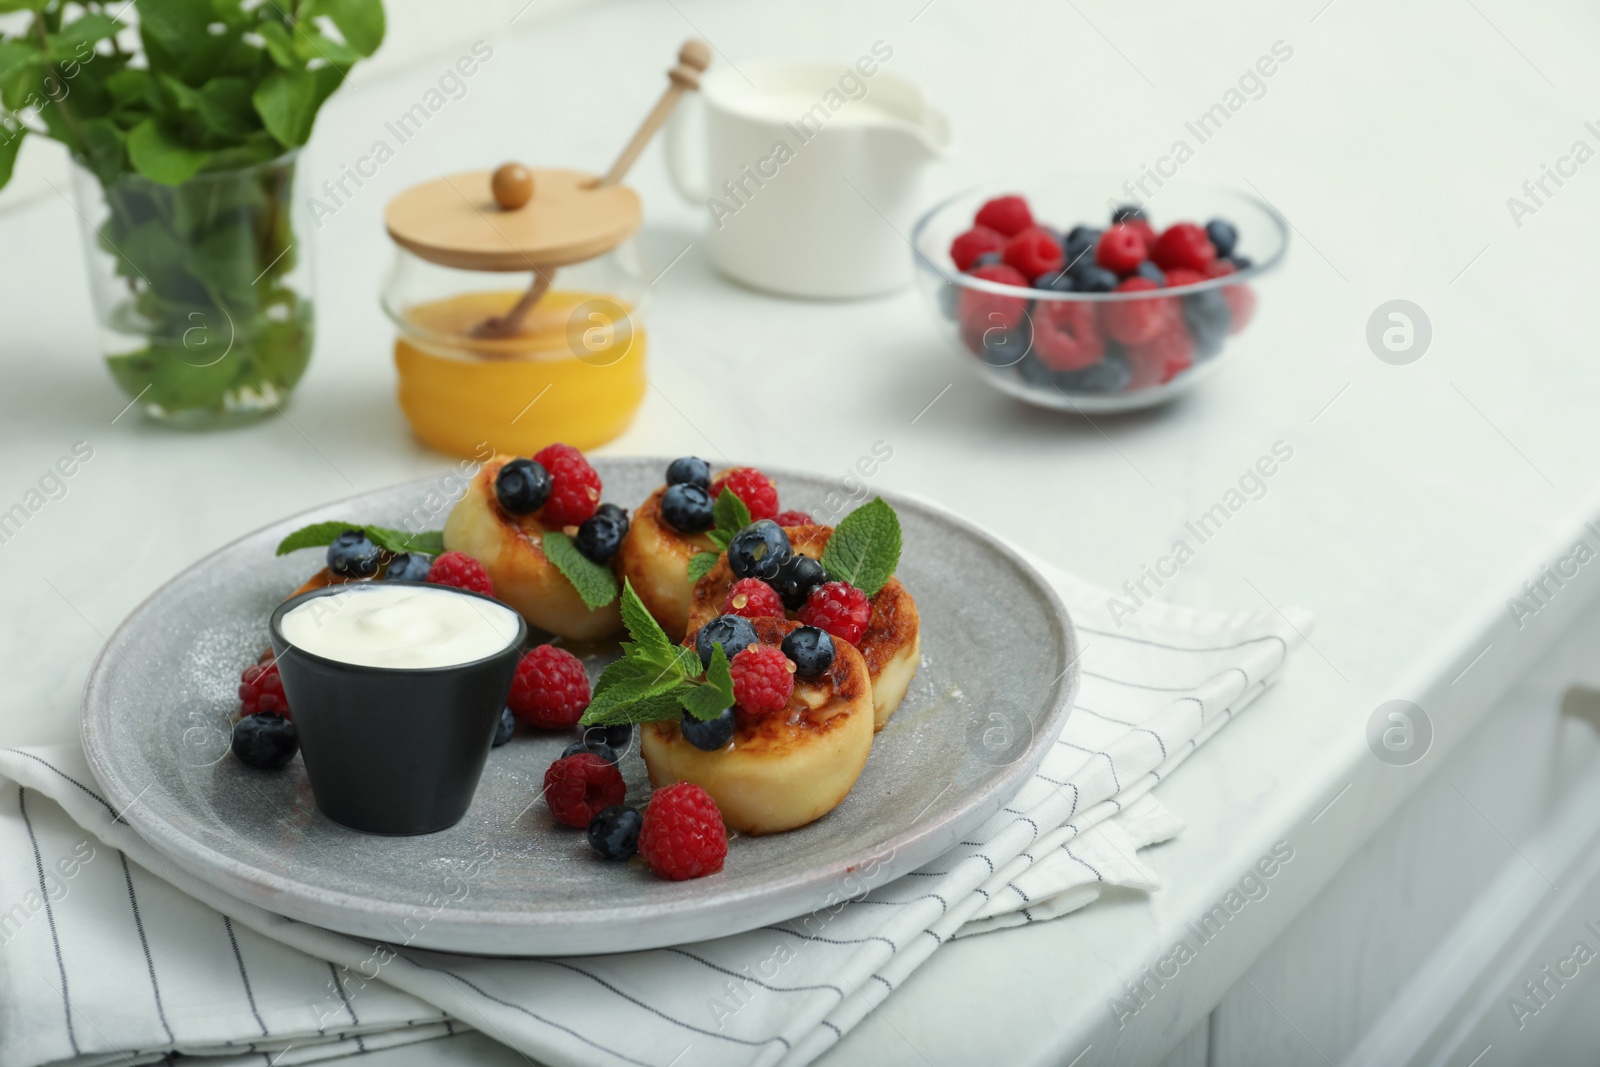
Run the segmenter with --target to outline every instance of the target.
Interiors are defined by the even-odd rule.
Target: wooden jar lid
[[[490,170],[463,172],[408,188],[392,199],[385,209],[385,224],[392,239],[413,254],[443,266],[474,271],[527,272],[536,267],[557,267],[588,260],[611,250],[636,231],[642,219],[638,195],[623,185],[600,186],[596,175],[566,169],[532,168],[533,194],[522,207],[503,209],[492,194]]]

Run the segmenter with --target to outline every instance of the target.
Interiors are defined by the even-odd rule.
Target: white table
[[[165,432],[128,415],[97,358],[71,206],[51,197],[1,217],[0,511],[81,440],[95,456],[0,552],[0,742],[25,745],[73,737],[80,683],[105,633],[160,581],[226,540],[313,503],[440,470],[444,461],[415,443],[393,403],[388,330],[375,298],[390,253],[378,216],[389,194],[428,175],[510,158],[601,167],[655,92],[676,41],[696,30],[734,60],[772,53],[853,58],[881,38],[895,47],[894,70],[923,84],[952,117],[960,149],[930,176],[929,195],[1004,175],[1086,166],[1137,171],[1281,38],[1295,54],[1185,167],[1182,176],[1258,188],[1296,227],[1289,266],[1264,286],[1258,322],[1218,376],[1190,400],[1154,414],[1088,422],[1019,407],[981,384],[940,343],[914,293],[843,305],[787,302],[746,292],[712,273],[702,250],[703,213],[674,199],[655,148],[633,173],[646,204],[645,253],[664,267],[650,324],[653,389],[637,421],[610,453],[720,453],[841,473],[878,439],[895,449],[875,484],[930,496],[1084,577],[1112,588],[1133,577],[1279,439],[1295,456],[1162,592],[1172,601],[1234,609],[1294,603],[1316,611],[1320,625],[1282,683],[1159,790],[1158,797],[1191,824],[1179,839],[1147,854],[1167,886],[1151,896],[1112,896],[1077,917],[946,946],[830,1057],[829,1062],[1035,1063],[1154,1063],[1181,1041],[1187,1061],[1234,1064],[1275,1046],[1296,1062],[1347,1055],[1381,1013],[1370,1005],[1333,1022],[1314,958],[1272,947],[1401,805],[1472,741],[1495,699],[1550,647],[1590,597],[1591,567],[1518,632],[1505,599],[1561,554],[1596,507],[1593,416],[1600,366],[1590,357],[1599,163],[1584,168],[1517,229],[1504,202],[1586,132],[1581,104],[1594,98],[1594,25],[1570,2],[1538,19],[1512,5],[1224,4],[1161,12],[1111,3],[971,5],[939,0],[865,6],[834,0],[785,7],[682,0],[666,4],[592,4],[542,20],[532,10],[494,42],[494,61],[317,236],[322,271],[318,354],[286,418],[208,436]],[[1279,840],[1297,851],[1262,899],[1118,1030],[1107,1005]],[[307,164],[326,175],[356,156],[465,46],[349,89],[322,116]],[[1428,759],[1404,771],[1377,761],[1364,738],[1371,711],[1391,697],[1421,702],[1439,732]],[[1384,365],[1363,342],[1368,314],[1393,297],[1418,302],[1433,320],[1433,348],[1410,367]],[[483,1062],[521,1062],[478,1042]],[[797,373],[811,371],[815,388],[795,397]],[[1388,905],[1423,915],[1427,898]]]

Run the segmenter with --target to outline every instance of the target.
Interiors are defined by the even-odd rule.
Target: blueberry
[[[827,572],[818,561],[796,552],[783,562],[776,577],[770,583],[778,593],[787,609],[797,611],[804,605],[814,590],[828,580]]]
[[[1076,291],[1089,293],[1110,292],[1116,288],[1119,279],[1115,273],[1092,263],[1084,262],[1073,268],[1069,273],[1072,275]]]
[[[503,708],[492,742],[492,747],[499,747],[509,741],[515,732],[516,720],[509,706]]]
[[[1002,368],[1014,366],[1031,350],[1032,331],[1031,320],[1025,316],[1013,330],[993,327],[984,331],[979,340],[979,358],[988,366]]]
[[[1064,242],[1065,264],[1070,268],[1080,262],[1092,262],[1092,252],[1104,231],[1097,228],[1079,225],[1068,232]]]
[[[1003,258],[999,252],[987,252],[981,254],[974,259],[968,268],[968,272],[985,266],[998,265],[1003,263]]]
[[[631,746],[633,735],[633,723],[622,723],[606,726],[589,726],[584,731],[584,739],[592,744],[601,743],[609,745],[614,751],[620,754],[625,753]]]
[[[662,519],[671,527],[684,534],[700,533],[714,524],[713,502],[707,488],[693,483],[677,483],[669,485],[661,499],[660,508]]]
[[[626,861],[636,853],[639,834],[643,823],[643,817],[638,811],[625,805],[615,805],[604,809],[594,816],[587,829],[588,842],[594,851],[607,860]]]
[[[514,515],[529,515],[544,505],[551,490],[551,479],[547,470],[540,464],[530,459],[516,458],[504,464],[496,476],[495,489],[498,501],[505,510]]]
[[[735,726],[735,714],[731,706],[714,719],[700,720],[685,712],[681,716],[680,731],[685,741],[701,751],[713,752],[724,748],[732,739]]]
[[[1151,261],[1146,260],[1140,263],[1135,273],[1138,276],[1146,278],[1160,286],[1165,287],[1167,282],[1165,273]]]
[[[835,656],[833,639],[825,630],[811,626],[803,626],[786,635],[781,646],[785,655],[796,664],[796,675],[803,678],[812,678],[822,675],[832,666]]]
[[[1018,374],[1021,379],[1031,385],[1040,386],[1049,386],[1055,379],[1056,372],[1047,366],[1034,355],[1030,354],[1017,363]]]
[[[631,524],[627,510],[613,503],[600,503],[596,509],[595,515],[604,515],[609,517],[620,525],[624,534],[626,534]]]
[[[787,535],[777,523],[770,519],[764,519],[750,524],[733,536],[727,548],[728,563],[736,579],[757,578],[769,582],[776,578],[782,565],[792,554],[792,548]]]
[[[1049,291],[1065,292],[1074,290],[1075,284],[1069,272],[1064,270],[1050,274],[1042,275],[1034,280],[1032,284],[1034,289]]]
[[[571,743],[563,751],[561,755],[563,759],[573,755],[586,752],[597,756],[607,763],[614,765],[618,763],[619,757],[616,751],[603,741],[589,736],[586,731],[585,738]]]
[[[1253,261],[1250,257],[1238,255],[1231,255],[1227,258],[1238,271],[1245,270],[1253,266]]]
[[[1231,311],[1220,289],[1212,289],[1181,298],[1182,315],[1188,330],[1195,342],[1197,359],[1208,359],[1220,352],[1225,338],[1232,325]]]
[[[384,571],[383,578],[390,580],[415,581],[424,581],[430,569],[432,560],[427,555],[419,553],[401,553],[390,560]]]
[[[627,519],[624,512],[619,520],[618,513],[622,511],[614,505],[603,505],[596,513],[579,525],[575,540],[575,544],[581,554],[595,563],[606,564],[619,550],[627,531]]]
[[[1056,383],[1063,393],[1104,394],[1113,394],[1125,391],[1132,377],[1132,370],[1124,354],[1113,343],[1109,343],[1102,361],[1084,370],[1057,375]]]
[[[710,665],[714,646],[721,645],[726,657],[731,660],[733,656],[758,640],[753,624],[747,619],[737,615],[725,614],[713,619],[702,626],[697,632],[695,642],[696,651],[704,666]]]
[[[1217,218],[1208,222],[1205,227],[1206,235],[1214,247],[1218,256],[1226,257],[1232,254],[1237,242],[1237,231],[1233,224],[1225,219]]]
[[[709,490],[711,483],[711,473],[709,463],[705,460],[695,456],[685,456],[674,460],[667,468],[666,477],[666,485],[693,484]]]
[[[326,560],[328,568],[333,574],[348,578],[369,578],[377,573],[382,552],[361,529],[352,529],[338,535],[327,549]]]
[[[292,721],[274,713],[259,712],[241,717],[233,728],[231,745],[233,753],[243,762],[251,766],[266,769],[278,768],[289,762],[298,750],[297,730]]]
[[[1111,220],[1112,224],[1138,221],[1146,219],[1146,215],[1141,206],[1125,204],[1115,208],[1112,213]]]

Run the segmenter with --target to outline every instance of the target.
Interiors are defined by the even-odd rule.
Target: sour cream
[[[337,593],[311,598],[284,614],[280,622],[281,635],[292,645],[314,655],[354,665],[395,669],[426,669],[470,663],[502,651],[517,638],[520,622],[515,612],[503,605],[443,588],[427,588],[374,581],[352,584]]]

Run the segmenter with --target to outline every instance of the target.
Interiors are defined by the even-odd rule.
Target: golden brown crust
[[[496,597],[518,611],[533,626],[573,640],[600,640],[622,629],[617,601],[596,609],[589,609],[568,580],[558,571],[543,552],[543,538],[548,531],[535,515],[514,516],[501,506],[493,485],[498,472],[512,457],[499,454],[486,462],[470,483],[466,494],[453,508],[444,525],[444,545],[449,550],[462,551],[481,562],[490,576]]]
[[[751,719],[739,713],[732,741],[714,753],[697,750],[683,740],[676,719],[648,724],[641,729],[640,744],[652,784],[659,788],[675,781],[695,781],[715,799],[729,827],[751,835],[789,830],[823,816],[847,797],[869,755],[875,724],[875,712],[864,660],[852,646],[839,644],[830,672],[817,679],[796,680],[795,694],[782,712]],[[776,646],[798,623],[773,618],[752,620],[761,643]]]
[[[786,707],[780,711],[757,717],[738,712],[734,743],[742,748],[780,755],[784,749],[803,742],[796,734],[826,734],[841,723],[841,717],[835,713],[841,702],[850,703],[871,692],[869,681],[846,657],[836,656],[835,662],[825,674],[813,679],[794,678],[794,691]],[[787,634],[800,627],[800,623],[774,618],[750,619],[761,645],[779,648]],[[685,646],[693,647],[693,634],[685,637]]]
[[[870,601],[872,610],[868,627],[857,647],[874,679],[899,653],[919,640],[920,622],[914,600],[897,578],[891,577]],[[694,630],[722,612],[723,603],[735,580],[724,551],[710,571],[696,583],[691,593],[687,626]],[[794,551],[819,560],[834,529],[829,525],[785,528]]]
[[[629,531],[614,563],[621,576],[628,580],[646,608],[673,640],[681,639],[687,627],[690,590],[687,565],[695,554],[716,549],[706,534],[685,535],[669,526],[661,519],[660,504],[666,487],[662,486],[654,491],[632,514]]]

